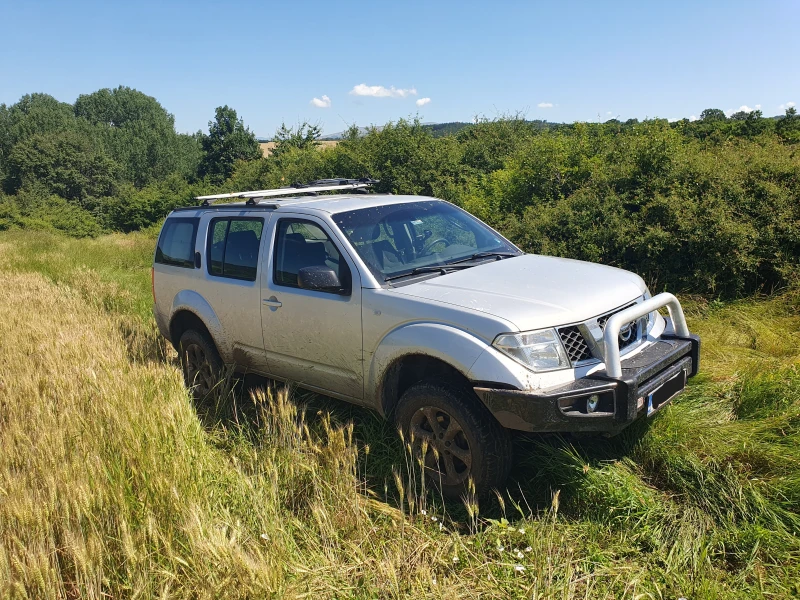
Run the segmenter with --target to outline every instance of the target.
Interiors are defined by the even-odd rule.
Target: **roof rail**
[[[201,201],[201,206],[207,206],[220,200],[235,198],[247,199],[247,205],[254,205],[258,199],[270,197],[304,194],[316,194],[320,192],[342,190],[350,190],[365,193],[367,189],[380,181],[369,178],[359,179],[324,179],[313,181],[307,184],[295,183],[287,187],[268,190],[261,190],[199,196],[194,199]]]

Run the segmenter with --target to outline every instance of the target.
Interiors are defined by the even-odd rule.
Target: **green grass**
[[[480,506],[443,503],[423,486],[393,428],[368,411],[310,394],[269,391],[252,397],[242,392],[230,397],[232,405],[194,406],[187,397],[172,352],[160,341],[150,315],[150,265],[154,239],[142,234],[75,240],[42,233],[0,233],[0,533],[0,598],[132,597],[345,597],[706,598],[799,597],[800,589],[800,291],[786,290],[771,297],[724,303],[685,298],[691,328],[703,337],[703,368],[686,393],[651,422],[638,424],[614,439],[576,440],[553,436],[520,437],[515,443],[516,459],[507,491]]]

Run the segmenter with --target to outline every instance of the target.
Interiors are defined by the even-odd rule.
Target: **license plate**
[[[685,388],[688,374],[686,370],[682,370],[647,396],[647,415],[650,416],[667,404]]]

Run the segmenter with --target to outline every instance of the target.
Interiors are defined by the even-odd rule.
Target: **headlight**
[[[501,334],[493,341],[493,346],[505,354],[527,367],[535,371],[547,371],[568,368],[570,364],[560,339],[553,328],[513,334]]]

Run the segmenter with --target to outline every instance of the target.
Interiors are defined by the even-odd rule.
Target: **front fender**
[[[377,407],[381,404],[381,387],[387,369],[400,358],[410,355],[424,355],[436,358],[448,364],[459,371],[467,377],[471,367],[486,348],[486,343],[468,332],[446,325],[434,323],[415,323],[402,326],[394,330],[384,337],[372,355],[367,376],[366,395],[368,400]]]
[[[205,325],[211,335],[224,364],[232,362],[232,342],[226,334],[225,330],[211,305],[197,292],[190,290],[182,290],[174,297],[170,314],[170,322],[179,311],[186,310],[196,315]],[[179,340],[173,340],[176,345]]]

